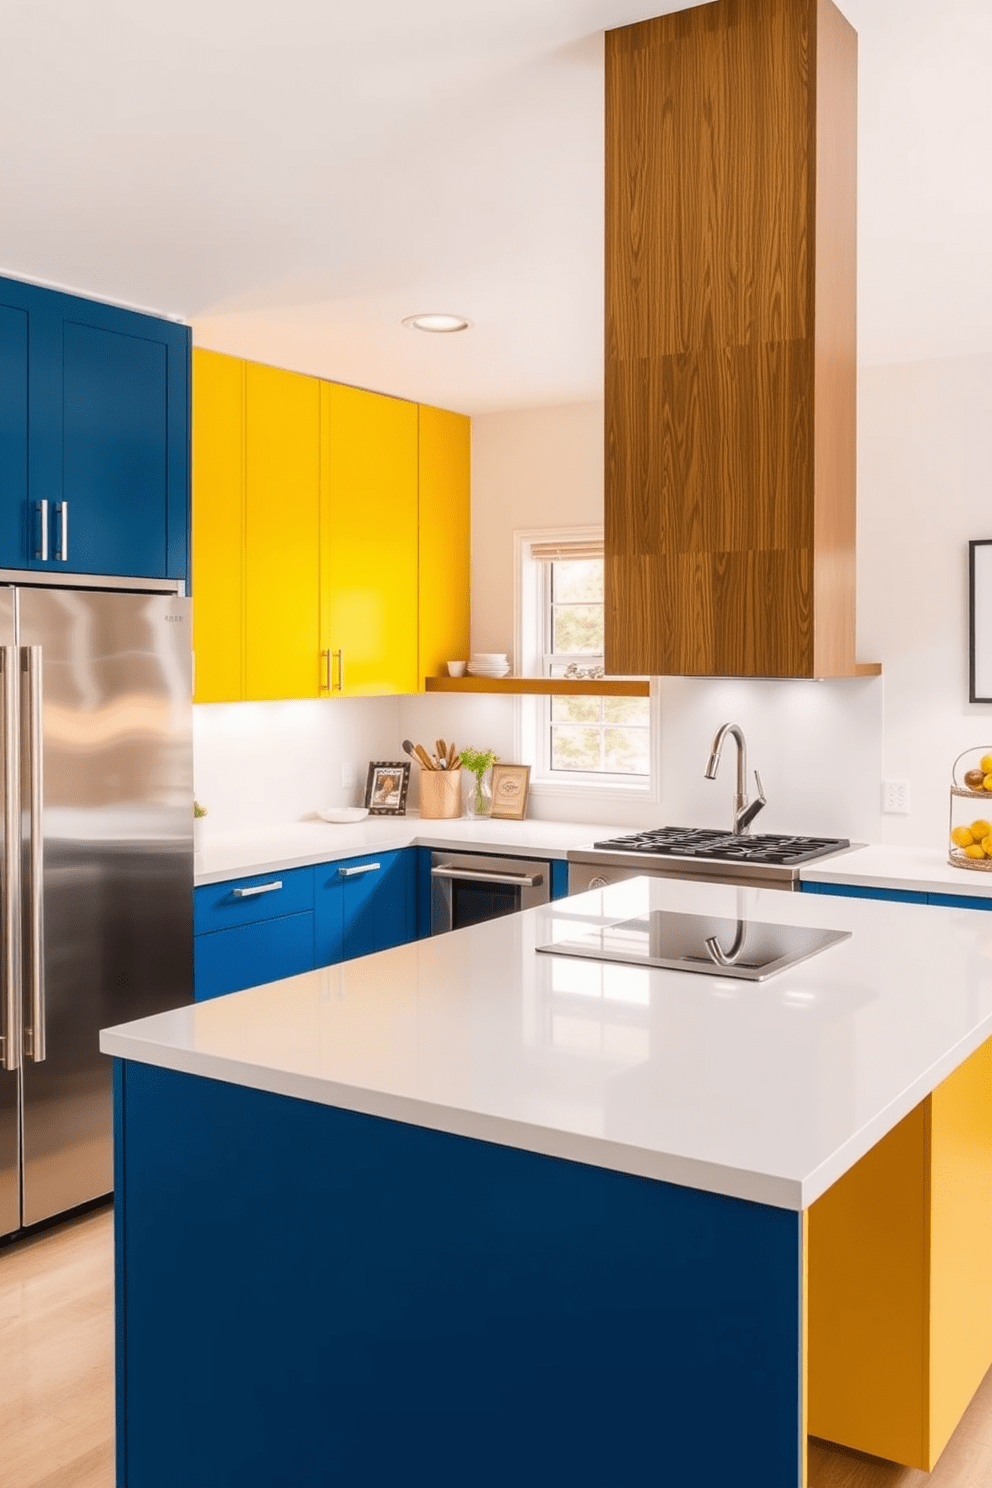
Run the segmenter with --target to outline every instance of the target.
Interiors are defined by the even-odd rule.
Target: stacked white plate
[[[498,678],[506,676],[511,671],[507,653],[474,653],[469,662],[467,668],[469,675],[480,677]]]

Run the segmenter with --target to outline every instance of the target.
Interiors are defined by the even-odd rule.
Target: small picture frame
[[[530,765],[497,764],[492,767],[491,786],[493,801],[491,816],[498,819],[521,820],[525,818],[529,785]]]
[[[969,700],[973,703],[992,703],[992,539],[972,540],[969,544],[969,609],[970,613]]]
[[[374,761],[369,764],[365,798],[365,805],[371,815],[405,815],[410,771],[410,762]]]

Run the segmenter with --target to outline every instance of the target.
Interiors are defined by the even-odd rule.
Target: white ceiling
[[[467,411],[597,398],[602,389],[602,31],[685,5],[682,0],[129,0],[0,0],[0,271],[190,320],[196,343]],[[840,0],[860,36],[860,338],[863,363],[978,353],[992,345],[992,3],[988,0]],[[429,336],[402,329],[402,316],[437,308],[466,314],[474,328],[455,336]]]

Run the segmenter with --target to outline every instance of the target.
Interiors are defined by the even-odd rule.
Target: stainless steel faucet
[[[746,791],[746,744],[743,732],[739,726],[733,723],[725,723],[719,728],[713,742],[709,759],[705,772],[705,778],[715,780],[720,761],[721,752],[725,738],[730,733],[737,745],[737,771],[733,813],[733,833],[740,835],[748,835],[751,824],[766,803],[758,771],[754,771],[758,794],[757,798],[749,806]]]

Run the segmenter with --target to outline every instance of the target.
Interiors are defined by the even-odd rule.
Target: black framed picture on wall
[[[969,541],[969,603],[970,621],[969,658],[969,700],[974,703],[992,703],[992,539]]]

